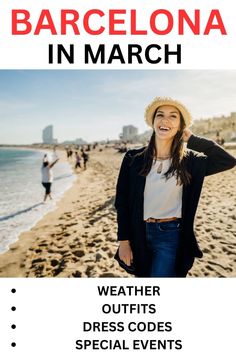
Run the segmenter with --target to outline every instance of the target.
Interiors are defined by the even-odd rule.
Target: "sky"
[[[167,96],[179,100],[188,107],[194,119],[206,118],[214,116],[227,115],[236,110],[236,71],[174,70],[29,70],[22,71],[14,70],[0,70],[0,144],[28,144],[42,142],[42,129],[51,123],[54,127],[54,136],[59,142],[81,138],[89,142],[111,139],[118,139],[124,125],[133,125],[139,128],[139,134],[148,129],[144,121],[144,109],[155,96]]]

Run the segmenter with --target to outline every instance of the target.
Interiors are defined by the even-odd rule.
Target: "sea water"
[[[47,213],[55,208],[57,202],[63,194],[72,184],[75,179],[71,167],[68,163],[59,161],[54,165],[53,170],[54,180],[52,184],[52,192],[53,200],[48,200],[44,205],[43,200],[45,191],[41,183],[41,168],[44,155],[46,152],[43,151],[5,148],[0,148],[0,253],[7,251],[10,245],[16,241],[21,232],[28,230],[34,226],[38,220],[42,218]],[[48,158],[51,162],[57,157],[55,153],[47,153]]]

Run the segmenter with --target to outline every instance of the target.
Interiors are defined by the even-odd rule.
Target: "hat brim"
[[[192,123],[192,118],[190,113],[186,107],[181,103],[180,102],[167,97],[167,98],[160,97],[156,97],[147,107],[145,111],[145,120],[147,124],[151,127],[153,127],[153,117],[156,109],[161,106],[168,105],[176,107],[181,113],[183,117],[186,127],[189,127]]]

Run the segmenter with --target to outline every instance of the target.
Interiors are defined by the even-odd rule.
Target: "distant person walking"
[[[81,168],[81,158],[78,152],[76,150],[75,155],[75,169],[77,170],[78,167]]]
[[[48,197],[51,199],[52,199],[51,192],[51,187],[53,180],[53,176],[52,167],[56,164],[59,159],[58,157],[53,163],[49,163],[47,155],[44,155],[43,163],[41,168],[42,178],[42,184],[45,189],[45,194],[43,202],[44,201],[45,203]]]
[[[70,159],[72,157],[73,153],[73,151],[69,148],[67,147],[66,149],[67,159]]]
[[[85,152],[83,148],[81,150],[81,155],[83,159],[84,170],[86,170],[87,166],[87,163],[89,159],[89,157],[88,153]]]
[[[224,139],[224,138],[220,136],[220,132],[218,130],[216,133],[216,137],[215,142],[220,145],[224,145],[225,140]]]

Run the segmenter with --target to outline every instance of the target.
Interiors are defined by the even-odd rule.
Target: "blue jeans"
[[[146,233],[148,249],[150,250],[152,259],[151,266],[151,270],[150,277],[176,277],[176,262],[178,249],[180,241],[180,236],[181,224],[179,220],[175,220],[173,221],[157,223],[146,223]]]

